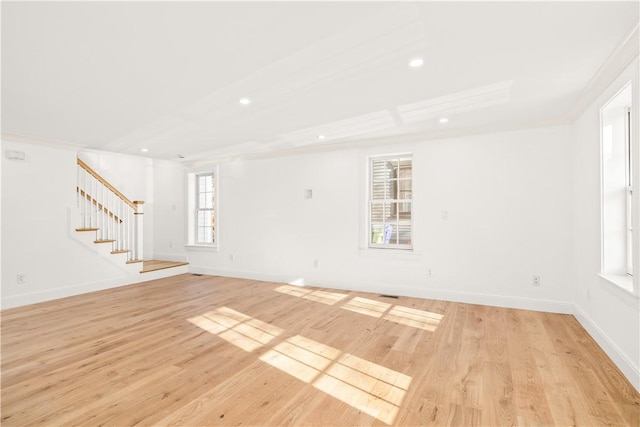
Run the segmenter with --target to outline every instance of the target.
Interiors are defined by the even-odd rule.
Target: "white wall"
[[[196,272],[304,283],[312,285],[566,312],[571,310],[570,261],[570,127],[558,127],[361,149],[354,149],[221,164],[219,252],[189,251],[189,261]],[[414,209],[415,249],[413,253],[370,250],[366,248],[366,163],[368,155],[411,151],[414,156]],[[542,286],[532,287],[532,275],[541,276]],[[313,189],[313,200],[304,199],[305,188]],[[427,269],[431,269],[433,277],[427,277]],[[447,219],[442,219],[443,210],[447,212]],[[314,259],[320,266],[314,269]]]
[[[187,186],[186,179],[186,171],[183,165],[172,161],[154,160],[154,221],[153,225],[154,243],[154,254],[157,259],[180,261],[186,261],[188,257],[184,247],[187,241],[186,234],[186,207],[187,203],[185,191]]]
[[[638,121],[639,107],[638,96],[640,71],[637,58],[616,80],[582,115],[574,125],[574,136],[572,146],[572,280],[574,287],[573,301],[576,305],[576,315],[580,321],[633,383],[640,390],[640,299],[599,276],[601,265],[601,207],[600,168],[600,107],[612,97],[629,81],[633,82],[633,104],[634,118],[633,129],[640,129]],[[635,132],[633,143],[638,166],[638,132]],[[636,233],[635,254],[639,254],[638,233]],[[636,270],[640,269],[640,256],[635,256]],[[638,290],[638,273],[633,277]],[[638,206],[638,191],[634,197]],[[636,168],[635,183],[639,182]]]
[[[99,252],[109,252],[110,248],[101,248],[97,245],[83,243],[84,239],[90,241],[96,237],[73,231],[79,226],[76,193],[77,178],[76,165],[77,152],[73,150],[2,140],[2,259],[1,306],[5,308],[48,300],[155,278],[153,274],[141,277],[138,272],[141,264],[126,265],[124,255],[99,256]],[[152,163],[146,159],[135,160],[128,156],[100,154],[101,165],[109,164],[104,170],[113,170],[124,166],[124,174],[136,170],[146,170],[142,175],[149,174]],[[24,161],[6,159],[5,150],[23,151],[26,157]],[[153,184],[152,179],[147,179],[139,193],[132,192],[131,198],[147,200],[145,186]],[[26,283],[17,283],[17,274],[25,274]],[[125,187],[124,183],[120,183],[120,188]],[[146,219],[153,216],[145,214]],[[153,240],[150,247],[153,251]]]
[[[104,259],[97,257],[70,234],[73,226],[69,221],[76,206],[76,151],[59,149],[2,140],[2,171],[2,307],[6,307],[40,301],[99,288],[101,283],[126,277],[126,272]],[[3,150],[15,150],[25,152],[25,161],[7,160]],[[25,284],[17,284],[17,274],[25,274]]]

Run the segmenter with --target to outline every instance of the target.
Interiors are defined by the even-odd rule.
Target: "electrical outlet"
[[[22,284],[26,283],[26,275],[23,273],[21,273],[17,275],[17,282],[18,284]]]
[[[236,261],[235,260],[235,256],[234,254],[230,254],[229,256],[229,260],[232,262]]]
[[[540,276],[533,276],[532,283],[533,286],[540,286],[541,281]]]
[[[319,261],[318,259],[314,259],[313,262],[314,269],[315,267],[316,269],[319,268]]]
[[[428,277],[432,277],[432,270],[431,268],[427,268],[426,271],[426,276]]]

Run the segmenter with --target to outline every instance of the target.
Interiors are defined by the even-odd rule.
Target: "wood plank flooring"
[[[403,297],[394,299],[371,294],[304,287],[231,278],[184,275],[2,311],[1,414],[2,426],[44,425],[49,426],[207,425],[402,426],[433,425],[493,426],[504,425],[640,425],[640,396],[572,316]]]

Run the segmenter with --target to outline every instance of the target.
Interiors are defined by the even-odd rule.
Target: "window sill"
[[[626,292],[630,294],[635,296],[633,289],[633,277],[628,275],[599,274],[599,276],[611,284],[612,284]]]
[[[185,245],[185,249],[188,251],[211,252],[218,252],[218,247],[213,245],[200,245],[188,244],[190,245]]]
[[[416,260],[421,258],[422,254],[412,249],[396,248],[383,248],[368,247],[364,248],[360,248],[359,253],[360,257],[384,258],[412,260]]]

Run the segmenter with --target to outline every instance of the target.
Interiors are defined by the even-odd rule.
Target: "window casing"
[[[373,157],[369,159],[368,236],[370,248],[412,249],[413,245],[412,228],[412,154],[407,154]]]
[[[200,245],[213,246],[217,243],[216,234],[216,178],[214,173],[205,173],[195,175],[195,200],[194,241],[195,245]]]
[[[626,159],[625,158],[626,171],[626,242],[627,264],[626,271],[628,275],[633,275],[633,228],[632,223],[634,211],[633,200],[633,183],[632,179],[633,175],[632,163],[632,150],[631,137],[632,133],[631,124],[631,108],[627,106],[625,113],[625,151]]]
[[[634,240],[633,219],[635,212],[632,183],[633,170],[632,151],[632,111],[631,107],[632,97],[632,87],[630,83],[623,88],[601,108],[601,180],[602,238],[602,275],[627,289],[632,289],[631,281],[625,279],[633,275],[633,252]]]

